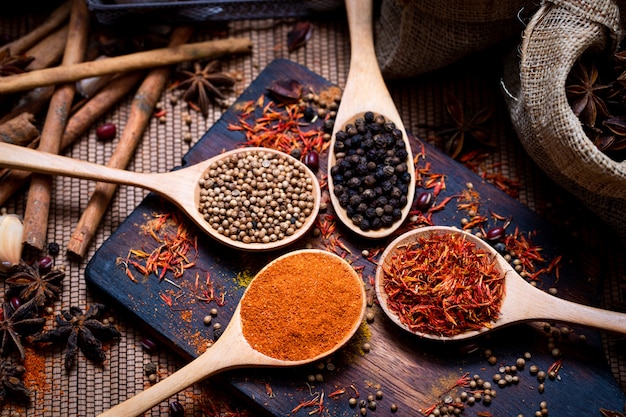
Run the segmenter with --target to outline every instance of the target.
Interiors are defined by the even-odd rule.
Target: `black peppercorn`
[[[312,107],[308,106],[310,107],[306,107],[303,112],[303,118],[306,120],[304,121],[310,122],[314,119],[317,114],[316,110]]]
[[[367,219],[363,219],[359,225],[360,229],[366,231],[371,229],[371,227],[370,223]]]
[[[334,127],[334,120],[332,119],[328,119],[324,121],[323,127],[324,131],[331,133],[332,131]]]
[[[47,247],[48,251],[48,254],[52,256],[56,256],[59,254],[60,250],[60,246],[58,243],[54,242],[50,242]]]
[[[364,231],[389,226],[403,215],[401,210],[407,203],[407,196],[412,176],[410,169],[407,150],[400,131],[399,147],[395,123],[389,122],[381,115],[376,115],[372,112],[368,112],[336,134],[334,143],[341,142],[344,146],[335,146],[336,162],[330,169],[330,174],[335,196],[340,200],[339,204],[350,214],[349,218]],[[349,190],[349,198],[343,195]],[[362,214],[363,219],[354,215]]]
[[[352,206],[358,206],[361,202],[362,200],[362,196],[358,194],[354,194],[356,195],[351,196],[349,200],[349,204]]]
[[[364,219],[362,214],[355,214],[355,215],[350,218],[355,226],[360,226],[360,225],[363,220]]]

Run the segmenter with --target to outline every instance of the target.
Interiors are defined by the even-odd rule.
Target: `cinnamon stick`
[[[35,58],[27,68],[28,71],[46,68],[56,63],[61,59],[67,40],[68,27],[65,25],[42,40],[26,52],[26,55]],[[24,112],[37,114],[48,104],[54,90],[54,86],[52,85],[35,89],[21,96],[17,104],[12,108],[10,112],[0,117],[0,123],[4,123]]]
[[[213,58],[229,54],[244,53],[251,51],[252,44],[250,39],[242,38],[228,38],[168,47],[113,57],[101,60],[78,63],[61,67],[48,68],[4,77],[0,77],[0,94],[5,94],[28,90],[47,85],[74,82],[86,78],[141,69],[145,69],[177,64],[182,62],[208,58]]]
[[[23,146],[26,146],[39,136],[39,130],[34,125],[34,115],[30,113],[21,113],[21,114],[0,125],[0,140],[7,143]]]
[[[151,70],[139,87],[132,102],[128,119],[119,141],[111,157],[106,166],[122,169],[126,168],[130,162],[149,122],[159,99],[171,74],[172,67],[162,67]],[[108,207],[117,188],[116,184],[98,182],[86,208],[83,213],[68,243],[68,254],[83,258]],[[169,45],[174,46],[186,43],[194,31],[188,27],[181,27],[174,30],[171,36]]]
[[[68,25],[63,25],[63,26],[50,34],[35,45],[26,51],[26,55],[35,58],[26,68],[26,71],[41,70],[39,69],[47,68],[58,63],[63,55],[67,41],[68,31],[69,30]]]
[[[70,14],[71,8],[71,1],[67,1],[53,11],[48,19],[36,28],[27,34],[11,42],[0,47],[0,52],[9,49],[12,55],[16,55],[24,53],[30,48],[48,35],[65,22]]]
[[[32,176],[24,216],[23,243],[28,246],[39,250],[43,249],[46,239],[49,209],[52,185],[52,176],[36,174]],[[61,140],[69,115],[75,91],[75,84],[65,84],[57,87],[51,99],[49,109],[44,124],[38,149],[43,152],[60,153]],[[88,36],[89,24],[89,14],[84,0],[72,0],[72,5],[67,44],[65,50],[61,67],[79,62],[83,59]]]
[[[137,71],[121,76],[117,76],[104,88],[88,101],[77,111],[69,119],[61,141],[61,150],[65,149],[72,144],[84,134],[99,119],[134,88],[144,76],[143,71]],[[31,172],[19,170],[6,170],[0,173],[0,206],[4,204],[10,197],[22,187],[31,176]]]

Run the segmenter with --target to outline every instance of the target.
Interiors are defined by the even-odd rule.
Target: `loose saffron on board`
[[[461,234],[441,233],[434,233],[429,236],[420,236],[417,241],[397,248],[383,266],[383,286],[388,297],[387,306],[410,331],[447,337],[491,327],[492,323],[498,318],[505,290],[504,283],[504,274],[498,270],[496,261],[493,255],[479,248]]]
[[[332,254],[319,251],[301,251],[290,255],[272,264],[260,272],[253,280],[241,301],[241,309],[242,331],[245,339],[254,349],[272,358],[291,361],[310,359],[327,352],[335,347],[347,337],[360,324],[364,301],[363,289],[354,270],[342,259]]]

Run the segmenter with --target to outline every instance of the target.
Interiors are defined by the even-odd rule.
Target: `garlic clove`
[[[21,258],[23,245],[22,241],[23,229],[23,224],[21,220],[17,215],[11,214],[0,215],[0,271],[5,271],[19,263]]]

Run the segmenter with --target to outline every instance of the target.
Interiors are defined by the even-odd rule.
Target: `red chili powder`
[[[243,335],[250,345],[256,350],[268,356],[282,360],[296,361],[313,358],[330,350],[349,335],[360,322],[364,303],[363,288],[358,282],[353,269],[338,257],[329,253],[317,251],[299,251],[271,264],[256,276],[241,301],[241,315]]]

